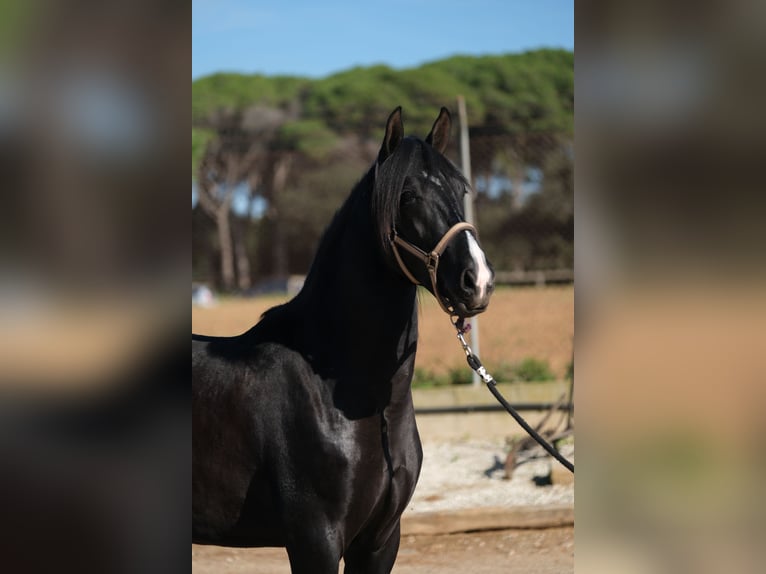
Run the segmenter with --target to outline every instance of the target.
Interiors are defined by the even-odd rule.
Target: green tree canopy
[[[408,69],[396,70],[384,65],[358,67],[316,80],[297,77],[252,75],[221,73],[201,78],[192,83],[193,125],[210,127],[219,113],[242,110],[258,104],[288,110],[302,121],[310,121],[340,135],[352,133],[365,137],[377,135],[382,120],[397,104],[404,107],[408,130],[414,133],[423,133],[430,128],[434,112],[444,105],[452,108],[457,94],[465,97],[472,126],[490,123],[509,133],[537,131],[573,132],[573,53],[565,50],[543,49],[517,54],[478,57],[457,56]],[[332,145],[333,139],[328,137],[325,144]]]

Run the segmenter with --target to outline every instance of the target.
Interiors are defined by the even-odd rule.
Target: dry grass
[[[480,317],[480,358],[489,369],[502,363],[514,363],[528,357],[548,360],[556,377],[563,377],[572,358],[574,323],[574,288],[569,286],[538,288],[501,288],[494,294],[488,311]],[[442,374],[451,368],[465,365],[465,359],[448,319],[430,294],[423,293],[420,305],[420,337],[417,365]],[[232,335],[241,333],[257,321],[263,311],[274,305],[284,302],[284,297],[261,297],[250,299],[229,299],[210,309],[192,308],[192,326],[194,332],[212,335]]]

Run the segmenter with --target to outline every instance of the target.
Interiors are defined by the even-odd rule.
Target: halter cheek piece
[[[476,236],[476,230],[474,226],[466,222],[459,222],[451,227],[442,237],[432,251],[428,253],[398,236],[394,228],[391,232],[390,239],[393,252],[399,266],[406,277],[415,285],[421,284],[408,269],[399,252],[398,247],[401,247],[422,261],[425,265],[429,275],[434,296],[443,310],[451,316],[455,314],[454,306],[447,304],[438,292],[437,283],[437,275],[440,257],[451,240],[460,232],[465,230],[472,231]]]

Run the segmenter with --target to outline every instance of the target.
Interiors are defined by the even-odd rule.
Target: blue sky
[[[192,53],[192,79],[220,71],[297,75],[318,78],[359,65],[386,64],[395,68],[408,68],[457,54],[479,55],[517,52],[540,47],[561,47],[574,50],[574,0],[386,0],[373,2],[358,0],[193,0]]]

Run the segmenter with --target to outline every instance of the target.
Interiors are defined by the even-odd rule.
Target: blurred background
[[[188,87],[191,11],[187,3],[171,1],[12,0],[0,2],[0,370],[0,505],[4,519],[0,525],[0,569],[9,572],[168,572],[188,565],[190,431],[187,362],[178,360],[188,341],[189,236],[187,202],[189,104]]]
[[[577,175],[576,179],[577,373],[576,403],[578,409],[577,572],[757,572],[763,569],[766,522],[764,427],[766,293],[763,250],[766,238],[762,169],[766,154],[764,58],[766,37],[759,31],[766,15],[763,2],[611,2],[577,3],[576,121]]]

